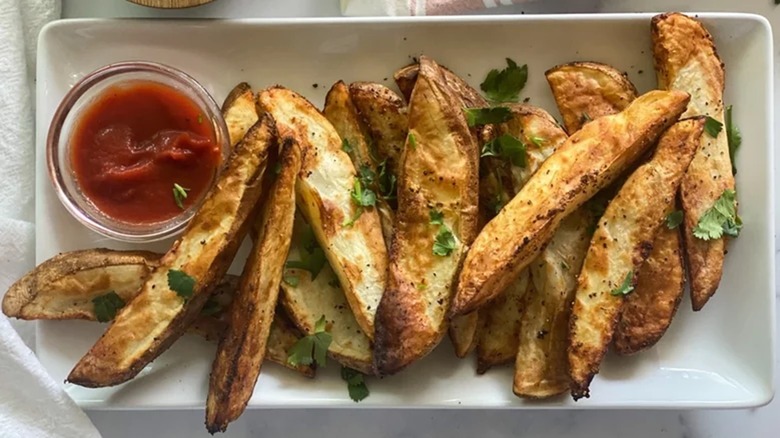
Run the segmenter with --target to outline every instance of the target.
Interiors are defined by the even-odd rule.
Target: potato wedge
[[[608,65],[594,62],[574,62],[554,67],[544,73],[550,86],[567,132],[572,134],[580,129],[584,123],[602,116],[614,114],[624,110],[637,96],[636,88],[628,79],[625,74]]]
[[[366,125],[370,136],[376,157],[379,162],[386,162],[387,167],[393,176],[397,178],[400,170],[401,156],[408,131],[408,120],[407,109],[402,98],[393,91],[383,85],[369,82],[354,82],[349,85],[350,95],[357,111]]]
[[[312,262],[309,267],[314,273],[305,269],[288,267],[297,265],[290,263],[285,271],[286,280],[282,284],[281,303],[296,326],[305,333],[312,334],[317,321],[324,315],[327,322],[327,330],[333,336],[328,352],[331,357],[341,364],[369,375],[374,374],[370,340],[361,329],[347,302],[346,297],[333,270],[328,263],[323,260],[321,265]],[[304,253],[315,250],[316,244],[313,240],[311,230],[300,215],[297,214],[289,258],[291,262],[296,262],[304,259]]]
[[[571,316],[568,358],[574,400],[589,396],[589,384],[595,374],[610,342],[625,295],[632,291],[636,283],[636,273],[649,255],[653,240],[667,213],[670,200],[674,198],[687,168],[695,154],[704,124],[703,118],[680,121],[662,135],[653,157],[630,176],[605,211],[593,236],[579,278]]]
[[[409,132],[399,184],[399,206],[391,250],[388,286],[377,313],[377,329],[374,348],[374,360],[379,374],[392,374],[429,353],[440,341],[447,328],[446,316],[462,256],[477,232],[478,162],[477,145],[468,127],[458,99],[450,89],[439,66],[431,59],[422,56],[418,77],[409,107]],[[441,225],[431,224],[431,213],[440,213]]]
[[[583,206],[564,219],[547,246],[529,267],[533,287],[527,295],[520,323],[513,386],[514,393],[520,397],[537,398],[546,398],[566,392],[569,388],[567,353],[570,309],[577,285],[577,278],[590,242],[591,230],[597,219],[590,208]]]
[[[242,82],[235,86],[228,95],[222,105],[222,114],[228,129],[231,147],[235,147],[241,141],[251,127],[258,121],[259,117],[257,113],[254,93],[248,83]]]
[[[725,84],[724,66],[716,51],[712,37],[699,21],[679,13],[669,13],[656,16],[651,21],[653,51],[659,88],[684,91],[691,94],[691,100],[684,117],[704,115],[724,123],[723,95]],[[685,215],[684,228],[685,248],[689,271],[692,306],[695,311],[700,310],[715,292],[722,276],[726,245],[726,238],[703,240],[694,237],[693,232],[701,217],[727,189],[734,189],[735,185],[729,153],[726,129],[722,129],[715,139],[708,134],[701,136],[701,145],[689,168],[680,190],[681,203]]]
[[[225,431],[228,425],[242,414],[252,394],[264,360],[284,267],[291,241],[295,208],[295,185],[301,166],[301,148],[291,139],[281,138],[282,147],[278,160],[280,170],[271,183],[256,222],[257,237],[242,272],[241,282],[227,315],[228,323],[218,346],[211,373],[206,408],[206,427],[209,432]]]
[[[597,119],[572,136],[548,158],[507,206],[483,229],[469,250],[461,272],[451,314],[455,315],[469,313],[496,296],[518,277],[520,273],[540,252],[552,236],[560,221],[608,184],[648,149],[662,132],[677,119],[684,110],[689,98],[687,93],[674,91],[652,91],[637,99],[625,110],[618,114]]]
[[[331,123],[345,144],[343,148],[349,155],[360,177],[366,184],[376,195],[376,211],[378,212],[386,245],[389,245],[393,230],[394,214],[393,210],[387,201],[380,186],[379,172],[377,164],[372,157],[372,151],[369,145],[370,138],[364,125],[350,96],[349,89],[343,81],[337,81],[327,94],[323,114]]]
[[[528,270],[524,270],[518,279],[509,286],[502,294],[479,310],[480,315],[483,319],[482,325],[477,346],[477,373],[484,374],[493,366],[508,364],[514,359],[517,353],[521,318],[525,304],[526,293],[534,293],[530,291],[531,284]]]
[[[478,311],[472,313],[453,318],[450,322],[448,329],[448,334],[454,348],[457,357],[462,358],[467,356],[476,348],[478,340],[479,332],[480,320]]]
[[[456,74],[445,67],[441,66],[445,82],[452,89],[453,93],[461,99],[465,107],[470,108],[484,107],[488,106],[488,102],[477,90],[472,87]],[[421,63],[419,64],[411,64],[398,70],[394,75],[394,79],[405,99],[409,102],[419,73]]]
[[[68,377],[68,381],[82,386],[99,387],[115,385],[133,378],[141,369],[169,347],[197,317],[217,282],[224,276],[248,229],[255,205],[259,199],[269,151],[276,147],[276,133],[272,118],[264,116],[247,134],[231,155],[217,182],[183,234],[146,279],[140,293],[120,311],[106,332],[77,364]],[[170,287],[168,277],[177,271],[194,280],[186,300]]]
[[[303,163],[296,187],[297,205],[307,221],[312,227],[317,239],[339,280],[360,327],[369,338],[373,337],[376,310],[385,288],[387,273],[387,249],[383,239],[379,216],[375,209],[356,206],[352,196],[357,179],[355,169],[348,154],[342,150],[342,141],[333,127],[323,115],[307,100],[293,91],[278,86],[262,91],[258,99],[259,106],[274,117],[281,135],[294,137],[301,146],[303,157]]]

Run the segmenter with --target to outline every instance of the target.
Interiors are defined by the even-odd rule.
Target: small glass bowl
[[[49,129],[46,148],[48,172],[53,187],[63,205],[77,220],[90,229],[106,237],[127,242],[151,242],[173,236],[184,229],[205,199],[208,189],[188,208],[173,218],[159,222],[136,224],[116,220],[102,212],[83,194],[71,167],[69,141],[83,111],[109,87],[129,82],[156,82],[173,88],[190,98],[202,111],[204,123],[212,123],[216,143],[222,151],[222,163],[226,160],[230,152],[228,131],[219,106],[205,89],[192,77],[181,71],[159,63],[136,61],[129,61],[107,65],[87,75],[68,92],[56,110]],[[217,167],[209,187],[214,186],[220,166]]]

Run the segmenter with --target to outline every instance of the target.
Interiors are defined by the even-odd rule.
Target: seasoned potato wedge
[[[517,353],[520,322],[523,311],[526,294],[531,293],[531,284],[528,270],[524,270],[518,279],[509,286],[502,294],[479,310],[480,316],[483,320],[477,347],[477,373],[482,374],[492,367],[509,363],[514,359]]]
[[[689,98],[687,93],[674,91],[652,91],[635,100],[627,109],[616,115],[602,117],[587,125],[571,137],[548,158],[513,199],[481,232],[469,250],[461,272],[451,314],[456,315],[471,312],[496,296],[518,277],[521,271],[538,255],[552,235],[562,219],[584,203],[597,192],[611,182],[650,147],[664,130],[675,121],[684,110]]]
[[[567,353],[570,309],[577,285],[577,278],[590,242],[591,227],[595,225],[596,217],[588,206],[583,206],[564,219],[547,246],[529,267],[533,286],[527,295],[521,320],[515,364],[513,391],[517,396],[532,398],[546,398],[566,392],[569,388]]]
[[[545,73],[546,78],[550,86],[566,130],[571,134],[579,130],[584,123],[602,116],[614,114],[624,110],[637,96],[636,88],[628,79],[625,74],[608,65],[594,62],[573,62],[554,67]]]
[[[465,107],[470,108],[483,107],[488,106],[487,100],[477,91],[456,74],[445,67],[441,66],[445,82],[452,90],[454,94],[462,100]],[[406,100],[410,101],[413,89],[417,80],[421,64],[411,64],[397,71],[394,75],[394,79]]]
[[[374,358],[379,374],[392,374],[427,354],[438,344],[447,327],[445,317],[453,291],[453,284],[465,250],[476,234],[477,220],[478,151],[457,98],[446,83],[442,70],[433,60],[423,57],[409,108],[409,132],[398,188],[399,206],[391,250],[388,286],[377,313],[377,329],[374,348]]]
[[[215,185],[179,240],[173,246],[147,278],[139,294],[121,310],[105,333],[77,364],[68,377],[69,382],[89,387],[99,387],[119,384],[132,378],[146,365],[169,347],[197,317],[217,282],[224,276],[248,229],[255,204],[259,199],[269,151],[276,147],[276,133],[271,117],[263,117],[247,134],[234,151]],[[174,276],[180,271],[194,282],[190,287],[179,288],[188,296],[186,300],[171,288],[168,275]]]
[[[376,209],[379,215],[386,244],[389,245],[392,234],[394,217],[394,212],[384,196],[380,187],[378,164],[373,159],[369,143],[370,139],[354,105],[347,86],[343,81],[338,81],[332,87],[327,95],[323,113],[333,126],[344,143],[343,148],[349,155],[358,173],[365,182],[369,183],[367,188],[371,189],[376,194]]]
[[[636,170],[626,181],[601,218],[590,244],[578,281],[571,317],[568,358],[574,400],[589,396],[589,384],[595,374],[610,342],[625,295],[631,292],[635,285],[636,273],[651,251],[651,243],[669,210],[670,200],[674,199],[684,174],[696,151],[704,122],[703,118],[680,121],[664,133],[652,158]]]
[[[329,347],[329,355],[341,364],[359,371],[364,374],[373,374],[372,351],[369,339],[361,329],[348,305],[345,295],[332,268],[323,260],[321,265],[310,267],[316,275],[312,278],[313,273],[308,270],[288,267],[309,256],[304,253],[318,251],[314,241],[307,241],[312,235],[309,227],[299,214],[296,218],[292,245],[290,249],[288,266],[285,272],[285,280],[282,285],[281,303],[296,326],[306,333],[312,334],[317,321],[324,315],[327,322],[327,330],[332,336],[332,341]]]
[[[724,66],[716,51],[712,37],[700,22],[677,12],[655,16],[651,22],[653,50],[659,88],[684,91],[691,94],[691,100],[683,117],[705,115],[724,123],[723,95],[725,84]],[[680,196],[685,217],[684,230],[686,257],[688,263],[692,304],[694,310],[700,310],[715,292],[722,276],[726,245],[726,238],[703,240],[694,237],[693,232],[701,217],[727,189],[735,189],[735,184],[729,152],[726,129],[722,129],[715,139],[708,134],[702,136],[701,145],[689,168],[680,190]]]
[[[327,119],[307,100],[293,91],[278,86],[262,91],[258,99],[260,107],[274,117],[281,135],[293,137],[302,147],[303,163],[296,189],[298,207],[313,230],[343,288],[348,301],[362,330],[369,338],[373,337],[376,310],[385,288],[387,272],[387,249],[383,239],[379,216],[375,208],[358,206],[353,199],[356,188],[356,171],[347,153],[343,151],[341,138]]]
[[[241,141],[249,129],[258,121],[259,117],[257,113],[255,96],[249,84],[242,82],[235,86],[227,96],[222,106],[222,114],[228,129],[231,147],[234,147]]]
[[[211,433],[226,430],[228,424],[242,414],[252,394],[264,360],[284,267],[291,241],[295,208],[295,185],[301,166],[301,154],[299,146],[289,138],[280,138],[282,148],[278,158],[279,171],[271,183],[255,224],[257,235],[251,252],[243,269],[240,286],[226,315],[228,323],[218,346],[210,375],[209,390],[206,405],[206,428]]]
[[[385,162],[392,175],[397,178],[400,169],[401,157],[408,130],[408,121],[407,108],[402,99],[393,91],[383,85],[370,82],[354,82],[349,85],[350,95],[359,115],[365,123],[372,140],[373,149],[379,162]]]
[[[477,347],[480,320],[478,311],[472,313],[453,318],[450,322],[448,330],[448,334],[455,350],[456,357],[464,358]]]

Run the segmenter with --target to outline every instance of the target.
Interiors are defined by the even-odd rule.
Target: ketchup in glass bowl
[[[88,75],[72,88],[62,101],[53,118],[47,142],[47,162],[52,183],[61,202],[72,215],[89,228],[105,236],[125,241],[152,241],[171,236],[184,228],[202,202],[213,184],[229,149],[227,129],[218,106],[202,86],[183,72],[160,64],[141,62],[126,62],[107,66]]]

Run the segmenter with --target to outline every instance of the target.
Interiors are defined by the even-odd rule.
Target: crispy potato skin
[[[259,119],[256,109],[254,93],[248,83],[242,82],[235,86],[227,96],[222,106],[222,114],[228,129],[231,147],[235,147],[241,141],[247,132]]]
[[[477,373],[483,374],[494,366],[510,363],[516,357],[518,345],[521,319],[525,305],[525,298],[527,293],[535,293],[530,291],[532,287],[528,270],[524,270],[518,279],[514,282],[501,294],[478,311],[482,322],[477,348]]]
[[[457,97],[453,95],[439,66],[428,58],[422,57],[417,81],[411,97],[409,124],[410,136],[414,135],[416,147],[407,142],[398,187],[399,206],[391,249],[388,287],[377,311],[377,334],[375,340],[374,360],[379,374],[392,374],[429,353],[442,338],[447,326],[445,318],[453,291],[453,286],[463,254],[477,232],[478,152],[476,143],[470,132]],[[440,226],[430,224],[429,213],[434,208],[442,212],[444,224],[450,229],[456,240],[455,247],[449,256],[437,256],[431,251]]]
[[[374,374],[372,357],[371,342],[360,327],[351,311],[344,293],[332,268],[327,263],[313,280],[310,272],[298,269],[286,269],[287,274],[299,279],[297,286],[282,281],[281,304],[295,325],[304,333],[312,334],[317,320],[324,316],[327,322],[327,331],[331,333],[332,339],[328,352],[331,357],[340,363],[368,375]],[[297,215],[293,235],[293,241],[288,260],[300,260],[301,250],[305,245],[301,238],[308,227],[300,215]]]
[[[590,243],[590,227],[596,223],[596,216],[586,207],[581,207],[563,220],[547,246],[529,267],[533,287],[528,292],[524,305],[525,309],[521,317],[513,385],[513,391],[517,396],[536,399],[549,397],[566,392],[569,388],[567,352],[570,310],[577,284],[577,279]]]
[[[215,285],[225,274],[243,237],[247,233],[254,207],[259,198],[269,151],[276,147],[276,134],[273,121],[270,117],[263,117],[247,134],[234,151],[215,185],[179,240],[172,247],[145,281],[140,293],[120,311],[106,332],[77,364],[68,377],[68,381],[87,387],[99,387],[115,385],[131,379],[145,366],[170,346],[198,316]],[[195,280],[193,295],[186,301],[169,287],[167,276],[171,269],[181,270]]]
[[[261,108],[274,116],[281,135],[294,137],[301,146],[303,161],[296,187],[297,204],[307,222],[311,224],[318,241],[341,283],[348,301],[360,326],[369,338],[373,337],[375,313],[385,288],[387,275],[387,249],[383,239],[379,217],[375,208],[367,208],[351,226],[344,224],[356,216],[358,209],[351,196],[356,178],[356,171],[347,153],[342,150],[341,138],[327,119],[307,100],[293,91],[277,86],[260,92],[258,101]]]
[[[579,130],[588,118],[592,120],[605,115],[615,114],[625,109],[637,96],[637,92],[634,86],[623,73],[608,65],[594,62],[574,62],[554,67],[544,73],[550,86],[563,120],[567,132],[573,133]]]
[[[349,85],[350,95],[357,111],[366,125],[370,136],[373,140],[374,150],[380,162],[386,160],[389,168],[396,177],[400,171],[401,157],[408,130],[408,118],[407,109],[402,98],[388,88],[380,84],[368,82],[354,82]]]
[[[653,49],[659,88],[685,91],[691,94],[691,100],[684,117],[705,115],[724,123],[723,93],[725,85],[725,75],[724,66],[716,51],[712,37],[699,21],[676,12],[655,16],[651,23]],[[715,292],[721,279],[726,246],[726,238],[705,241],[693,237],[693,230],[701,217],[714,203],[726,189],[734,189],[735,185],[728,148],[726,128],[715,138],[703,134],[700,147],[681,186],[680,195],[685,218],[684,225],[684,239],[690,279],[690,286],[693,309],[700,310]]]
[[[343,81],[337,81],[327,94],[323,114],[330,121],[342,140],[346,140],[350,146],[348,153],[354,166],[359,171],[369,169],[374,175],[378,175],[377,163],[373,159],[369,144],[369,135],[366,128],[360,118],[352,99],[348,88]],[[394,212],[384,197],[380,196],[379,184],[377,180],[369,187],[376,195],[376,209],[379,215],[385,242],[389,247],[393,229]]]
[[[488,104],[487,100],[477,91],[456,74],[444,66],[439,66],[442,70],[445,81],[455,95],[463,101],[463,105],[468,108],[486,107]],[[420,64],[411,64],[402,68],[394,74],[394,78],[405,99],[409,102],[419,73],[420,68]]]
[[[299,146],[290,138],[281,138],[282,149],[279,155],[280,170],[272,182],[256,223],[258,234],[249,257],[243,269],[240,287],[228,312],[228,323],[218,346],[210,377],[209,390],[206,405],[206,427],[209,432],[225,431],[228,425],[242,414],[252,394],[264,360],[280,287],[281,278],[291,241],[295,208],[295,184],[301,165],[301,154]]]
[[[653,244],[653,250],[647,260],[638,271],[636,289],[627,296],[623,304],[619,321],[615,330],[614,350],[622,355],[633,354],[653,346],[663,335],[669,326],[676,312],[684,292],[685,276],[682,257],[682,245],[679,229],[670,230],[664,225],[659,230]],[[674,207],[674,202],[671,209],[667,209],[667,215]]]
[[[636,272],[649,255],[652,248],[652,242],[668,211],[668,205],[673,202],[683,176],[696,151],[703,127],[704,119],[699,118],[681,121],[664,133],[651,160],[638,168],[628,179],[605,211],[593,236],[580,274],[571,317],[568,356],[572,395],[576,399],[589,396],[589,384],[595,374],[612,338],[615,325],[624,299],[624,295],[614,296],[611,292],[621,287],[627,275],[632,274],[630,281],[633,287],[636,283]]]
[[[469,250],[461,272],[451,314],[456,315],[471,312],[496,296],[509,285],[540,252],[552,236],[560,221],[608,184],[648,149],[662,132],[677,119],[684,110],[688,100],[687,93],[675,91],[652,91],[637,99],[625,110],[618,114],[597,119],[572,136],[548,158],[520,191],[481,232]]]

